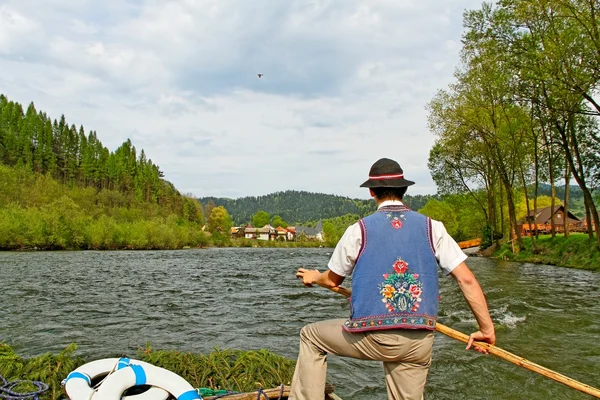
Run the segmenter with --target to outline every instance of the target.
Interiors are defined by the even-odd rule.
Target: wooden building
[[[555,232],[560,232],[564,231],[565,218],[569,226],[569,230],[574,232],[579,231],[584,231],[580,228],[585,225],[580,219],[569,211],[565,214],[564,206],[560,205],[560,206],[551,207],[539,208],[534,216],[533,210],[521,220],[519,221],[517,226],[521,233],[521,236],[527,236],[532,235],[537,227],[538,233],[546,234],[551,232],[551,222],[554,217]]]

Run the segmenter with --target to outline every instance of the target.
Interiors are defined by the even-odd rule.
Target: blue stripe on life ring
[[[130,358],[126,357],[121,357],[118,362],[117,370],[127,367],[130,363]]]
[[[202,399],[196,390],[190,390],[188,391],[183,393],[176,399],[179,400],[191,400]]]
[[[135,385],[144,385],[146,382],[146,374],[142,366],[141,365],[131,364],[130,366],[133,370],[135,374],[136,381]]]
[[[91,385],[91,379],[87,374],[75,371],[74,371],[70,373],[69,373],[65,381],[65,383],[69,381],[71,379],[83,379],[87,381],[88,385]]]

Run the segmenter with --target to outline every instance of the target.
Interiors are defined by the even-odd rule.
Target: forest
[[[85,132],[84,128],[68,124],[63,114],[59,120],[52,120],[46,113],[36,110],[32,102],[25,111],[20,104],[0,94],[0,211],[0,249],[159,249],[206,245],[210,239],[201,229],[204,223],[202,208],[195,199],[182,196],[171,183],[165,180],[161,171],[142,151],[138,153],[131,141],[127,140],[113,152],[104,147],[94,131]]]
[[[437,93],[428,105],[429,125],[436,141],[430,152],[429,167],[444,202],[458,195],[477,217],[476,221],[495,243],[502,237],[512,240],[516,252],[524,243],[517,226],[522,216],[539,208],[538,199],[543,183],[548,185],[550,203],[542,206],[557,206],[560,201],[568,211],[573,205],[570,188],[576,184],[582,195],[583,215],[588,223],[588,236],[600,245],[600,221],[596,204],[600,172],[599,103],[596,99],[600,80],[600,3],[596,0],[557,0],[553,1],[502,0],[492,3],[483,3],[480,9],[464,12],[464,31],[460,65],[456,69],[454,82]],[[561,198],[557,192],[559,185],[565,188]]]
[[[208,197],[198,199],[201,204],[221,206],[225,207],[231,215],[234,224],[239,225],[252,224],[252,218],[257,212],[262,210],[272,215],[278,215],[289,225],[301,224],[322,219],[340,217],[348,214],[357,215],[363,217],[375,211],[376,205],[372,199],[352,199],[342,196],[302,191],[289,190],[260,196],[249,196],[236,199]],[[416,210],[422,207],[433,196],[421,195],[412,196],[407,194],[404,199],[408,206]]]

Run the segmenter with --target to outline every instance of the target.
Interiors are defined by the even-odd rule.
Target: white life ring
[[[142,361],[136,360],[132,360],[126,357],[119,358],[111,358],[96,360],[83,365],[71,372],[63,382],[65,390],[70,400],[90,400],[96,391],[92,386],[92,381],[102,377],[110,375],[116,371],[126,367],[131,363],[145,366],[152,365]],[[151,387],[146,391],[137,395],[125,396],[122,400],[165,400],[170,396],[168,392],[158,387]]]
[[[109,375],[93,396],[93,400],[119,400],[125,390],[131,387],[139,385],[149,385],[163,389],[179,400],[200,400],[202,399],[198,392],[185,379],[171,371],[150,364],[138,365],[131,363],[127,367],[120,369]]]

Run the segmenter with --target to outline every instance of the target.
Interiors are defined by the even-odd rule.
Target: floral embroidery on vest
[[[396,229],[401,229],[403,225],[403,221],[405,221],[405,217],[402,213],[398,212],[389,212],[386,214],[389,221],[390,219],[392,223],[392,226]]]
[[[410,311],[415,312],[419,309],[419,304],[422,300],[421,296],[423,286],[422,282],[418,279],[419,275],[409,270],[407,262],[398,257],[396,261],[393,265],[393,269],[395,273],[389,274],[383,274],[384,282],[379,285],[380,293],[383,297],[381,302],[384,302],[386,307],[389,312],[400,311]]]

